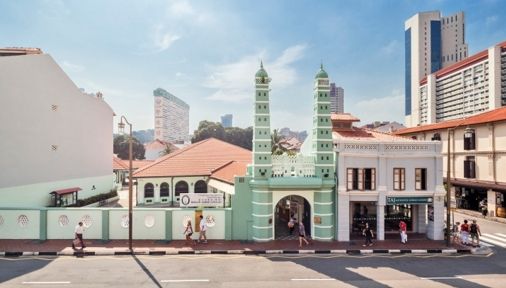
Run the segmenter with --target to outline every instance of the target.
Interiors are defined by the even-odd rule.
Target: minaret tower
[[[323,68],[323,64],[321,64],[321,68],[315,77],[314,88],[314,99],[313,132],[313,138],[312,149],[315,160],[315,175],[324,180],[333,180],[335,172],[334,169],[334,159],[332,135],[332,128],[330,104],[330,88],[328,74]]]
[[[263,242],[273,240],[273,216],[272,191],[270,191],[268,181],[271,176],[272,167],[271,150],[270,118],[269,101],[269,85],[270,79],[263,67],[262,62],[260,68],[255,75],[255,96],[254,111],[253,144],[253,168],[253,178],[250,182],[252,194],[252,234],[254,241]]]
[[[255,75],[255,101],[253,139],[253,177],[256,179],[268,179],[271,175],[272,165],[271,156],[272,152],[271,143],[269,101],[269,83],[271,80],[263,67],[262,61],[260,68]]]

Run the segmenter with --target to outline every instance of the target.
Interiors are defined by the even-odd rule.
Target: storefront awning
[[[455,186],[460,186],[485,189],[490,189],[496,191],[506,191],[506,184],[499,183],[495,183],[490,181],[477,180],[473,180],[457,179],[453,178],[452,180],[451,178],[451,184]],[[444,180],[446,183],[446,178]]]
[[[228,194],[235,194],[235,192],[234,185],[228,184],[224,182],[213,179],[210,179],[207,185]]]
[[[50,192],[50,194],[61,195],[69,194],[75,192],[83,190],[79,187],[72,187],[74,188],[69,188],[57,190]]]

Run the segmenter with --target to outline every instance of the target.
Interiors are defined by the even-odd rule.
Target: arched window
[[[169,184],[165,182],[160,185],[160,197],[168,197],[169,195]]]
[[[154,196],[154,185],[151,183],[146,183],[144,187],[144,198],[153,198]]]
[[[175,190],[175,196],[179,196],[181,192],[182,193],[188,193],[188,184],[184,181],[180,181],[176,183]]]
[[[207,185],[205,181],[201,180],[200,180],[195,183],[195,193],[207,193]]]

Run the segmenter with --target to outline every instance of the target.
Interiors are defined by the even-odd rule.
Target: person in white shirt
[[[83,249],[87,246],[84,245],[83,236],[84,230],[85,230],[82,222],[79,222],[77,226],[76,226],[74,231],[75,233],[75,238],[74,240],[78,239],[80,243],[81,247],[81,249]],[[76,249],[75,246],[74,241],[72,244],[72,248],[75,249]]]
[[[203,243],[207,243],[206,230],[207,232],[207,225],[206,220],[202,217],[204,216],[200,215],[200,221],[199,225],[200,229],[199,236],[199,242],[201,242],[203,238],[204,239]]]

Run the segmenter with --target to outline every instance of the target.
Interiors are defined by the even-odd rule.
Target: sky
[[[133,130],[154,129],[154,103],[153,90],[160,87],[175,95],[190,105],[190,135],[201,120],[218,122],[223,114],[233,114],[233,125],[244,128],[253,125],[254,76],[262,59],[265,68],[271,78],[271,129],[287,127],[297,131],[311,130],[313,105],[312,89],[314,78],[322,62],[332,82],[345,89],[344,109],[362,120],[361,125],[376,121],[404,121],[404,22],[417,12],[439,10],[446,16],[462,10],[465,14],[466,39],[471,55],[506,40],[506,1],[496,0],[477,1],[465,0],[389,1],[385,0],[315,1],[280,0],[230,1],[153,0],[139,1],[117,0],[50,0],[16,1],[0,0],[0,47],[38,47],[52,56],[78,87],[84,88],[87,93],[101,91],[105,100],[116,113],[115,124],[123,114],[133,125]]]

